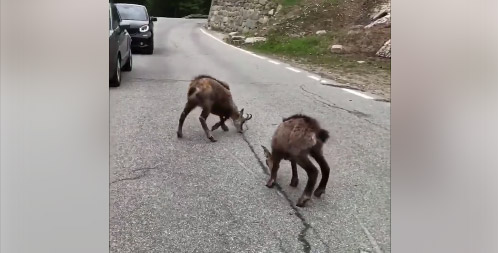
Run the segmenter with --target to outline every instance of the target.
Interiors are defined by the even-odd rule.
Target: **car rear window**
[[[125,20],[134,20],[147,21],[147,15],[144,7],[139,6],[125,5],[117,5],[117,8],[122,19]]]

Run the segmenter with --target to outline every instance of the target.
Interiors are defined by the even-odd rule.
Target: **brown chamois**
[[[305,115],[297,114],[290,117],[283,119],[283,121],[277,128],[273,136],[271,144],[272,152],[262,145],[266,159],[266,163],[271,172],[270,178],[265,186],[271,188],[274,186],[281,159],[290,160],[292,169],[292,176],[290,185],[295,188],[298,184],[297,163],[307,172],[308,177],[308,181],[303,193],[296,205],[300,207],[304,207],[306,203],[311,197],[312,192],[317,181],[318,171],[307,155],[309,155],[314,158],[319,165],[322,173],[322,177],[318,187],[314,192],[315,196],[320,197],[325,191],[329,176],[330,170],[328,164],[323,155],[323,145],[329,137],[328,131],[321,128],[317,120]]]
[[[199,118],[202,127],[208,139],[215,143],[216,141],[210,132],[221,126],[224,131],[228,131],[228,127],[225,125],[225,121],[231,118],[239,134],[243,132],[243,124],[252,118],[251,113],[244,117],[244,109],[239,111],[233,101],[229,86],[224,82],[218,80],[210,76],[204,75],[199,75],[192,80],[189,86],[187,97],[187,102],[181,115],[179,120],[179,124],[177,134],[178,138],[183,138],[182,129],[184,120],[191,111],[198,106],[202,108],[202,112]],[[219,116],[220,121],[213,126],[210,131],[207,126],[206,120],[210,113]]]

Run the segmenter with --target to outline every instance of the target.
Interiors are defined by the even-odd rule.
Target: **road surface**
[[[307,73],[281,63],[247,53],[220,42],[201,31],[205,20],[172,19],[159,18],[156,26],[155,43],[156,49],[153,55],[134,54],[134,70],[124,74],[121,87],[110,89],[111,130],[110,213],[110,252],[390,252],[390,104],[369,99],[338,88],[322,85]],[[291,171],[289,162],[283,161],[277,178],[278,188],[268,189],[265,185],[268,176],[264,165],[262,145],[269,146],[272,134],[282,118],[297,113],[305,113],[318,119],[323,127],[330,131],[331,137],[323,149],[331,168],[331,174],[326,193],[319,199],[314,197],[305,208],[295,207],[295,203],[301,194],[307,179],[305,171],[298,168],[300,182],[297,188],[289,187]],[[206,138],[199,122],[200,109],[193,110],[184,123],[184,139],[178,139],[176,135],[178,120],[185,103],[189,81],[198,74],[208,74],[227,82],[231,87],[235,103],[253,116],[244,135],[236,133],[232,124],[228,133],[219,129],[213,133],[218,142],[212,143]],[[219,118],[210,115],[207,125],[212,126]]]

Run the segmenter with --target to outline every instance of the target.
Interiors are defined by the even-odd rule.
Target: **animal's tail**
[[[320,140],[324,143],[328,140],[330,136],[329,137],[329,132],[327,130],[321,129],[320,129],[317,134],[317,138]]]

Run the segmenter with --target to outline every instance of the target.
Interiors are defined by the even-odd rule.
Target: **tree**
[[[125,3],[129,3],[138,4],[146,6],[151,16],[168,17],[182,17],[191,14],[208,14],[211,4],[211,0],[115,0],[115,2]]]

